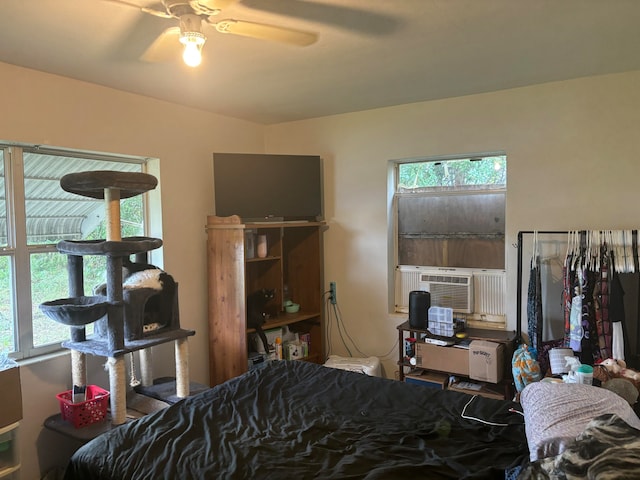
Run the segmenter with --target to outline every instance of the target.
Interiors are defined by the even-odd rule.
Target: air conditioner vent
[[[420,278],[420,282],[431,282],[440,283],[453,284],[470,285],[471,277],[466,276],[462,277],[454,276],[447,276],[426,274],[422,274]]]
[[[439,272],[425,272],[420,275],[419,289],[430,292],[431,296],[431,305],[441,307],[452,308],[454,311],[462,313],[473,313],[473,277],[471,273],[462,273],[458,275],[448,274],[443,274]]]

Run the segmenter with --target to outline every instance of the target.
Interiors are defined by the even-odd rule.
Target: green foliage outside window
[[[506,184],[506,156],[496,156],[494,157],[484,157],[480,159],[469,159],[405,163],[399,164],[398,192],[406,192],[442,187],[493,186],[497,188],[503,188]]]

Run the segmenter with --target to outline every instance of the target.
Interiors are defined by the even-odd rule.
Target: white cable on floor
[[[484,424],[495,426],[509,426],[512,424],[498,423],[492,422],[475,417],[469,416],[465,414],[467,408],[471,403],[479,395],[473,395],[471,399],[465,405],[461,414],[461,417],[468,420],[472,420],[477,421]],[[515,413],[521,413],[514,410],[512,411]]]

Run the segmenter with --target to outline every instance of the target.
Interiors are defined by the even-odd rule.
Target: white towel
[[[612,322],[612,358],[620,360],[625,360],[624,351],[624,337],[622,325],[622,322]]]

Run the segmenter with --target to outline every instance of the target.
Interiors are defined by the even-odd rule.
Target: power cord
[[[487,425],[496,426],[500,426],[505,427],[513,424],[498,423],[492,422],[475,417],[466,414],[467,408],[478,395],[473,395],[469,401],[465,405],[462,411],[461,416],[462,418],[479,422]],[[525,415],[516,409],[510,408],[508,411],[511,413],[517,413],[523,416]]]
[[[333,304],[327,296],[325,301],[327,314],[326,331],[326,338],[331,340],[331,336],[333,325],[332,319],[335,318],[336,327],[338,330],[338,334],[343,345],[347,351],[349,356],[353,358],[353,354],[349,346],[347,340],[351,343],[357,353],[358,353],[364,357],[375,356],[382,358],[390,358],[394,355],[397,347],[394,340],[393,345],[388,352],[382,355],[369,355],[361,350],[358,346],[356,342],[349,333],[342,319],[342,315],[338,303]],[[327,355],[331,355],[331,343],[330,341],[327,351]],[[323,296],[330,294],[328,290]]]

